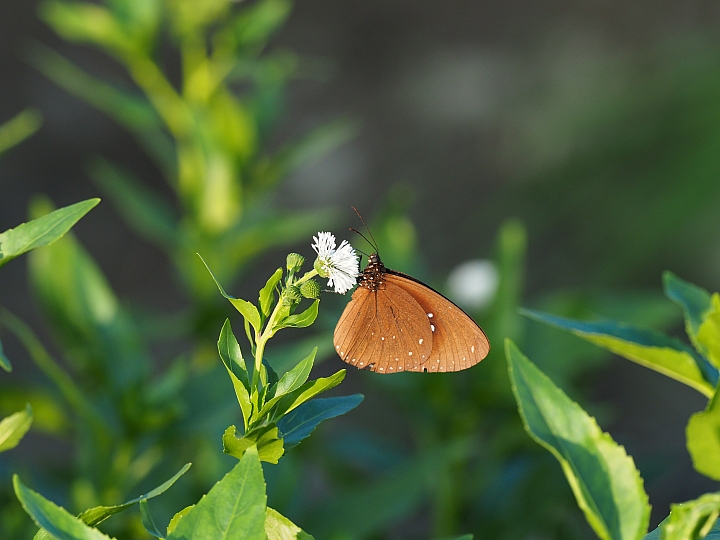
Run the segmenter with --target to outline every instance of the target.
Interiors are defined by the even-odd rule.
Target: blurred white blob
[[[474,259],[462,263],[452,270],[448,278],[448,288],[451,299],[462,307],[472,309],[480,309],[486,307],[493,299],[497,291],[499,280],[498,272],[493,262],[482,259]]]

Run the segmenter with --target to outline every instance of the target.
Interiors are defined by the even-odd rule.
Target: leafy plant
[[[616,540],[654,539],[671,540],[693,540],[720,535],[720,524],[716,523],[720,510],[720,494],[706,494],[696,500],[673,506],[670,515],[656,530],[646,535],[649,508],[639,475],[632,462],[576,403],[571,402],[557,387],[524,357],[512,343],[507,342],[506,353],[514,392],[526,429],[534,439],[553,453],[561,463],[567,479],[586,518],[600,538]],[[720,332],[717,322],[720,298],[666,271],[663,277],[665,294],[683,309],[688,337],[694,348],[662,334],[611,321],[583,322],[527,310],[525,314],[537,320],[556,326],[628,359],[655,370],[686,384],[708,397],[707,409],[691,416],[687,429],[687,447],[697,471],[713,479],[720,479],[720,423],[717,404],[719,363],[717,354]]]
[[[318,314],[320,287],[313,278],[319,275],[334,280],[336,291],[345,292],[342,282],[343,263],[354,264],[354,275],[357,271],[357,261],[351,248],[335,250],[334,237],[322,232],[318,237],[333,240],[324,243],[316,241],[317,258],[314,269],[297,278],[304,261],[302,256],[295,254],[288,255],[284,282],[282,267],[274,273],[260,292],[258,305],[229,296],[218,283],[221,292],[242,315],[254,360],[246,363],[228,320],[223,326],[218,343],[218,351],[230,377],[238,400],[243,421],[243,434],[237,438],[235,425],[228,428],[222,438],[224,451],[238,459],[238,464],[195,505],[178,512],[166,528],[167,533],[160,533],[146,501],[166,491],[189,467],[189,463],[169,480],[151,492],[119,505],[97,507],[84,511],[76,517],[24,486],[16,475],[13,480],[16,494],[26,511],[41,529],[36,540],[54,537],[63,540],[108,538],[95,527],[112,515],[139,503],[143,525],[148,532],[160,538],[208,540],[217,538],[258,539],[312,538],[286,518],[266,505],[265,483],[260,461],[277,463],[286,450],[298,444],[309,435],[321,421],[348,412],[363,400],[360,394],[324,399],[311,399],[343,381],[345,371],[341,370],[331,377],[308,380],[317,349],[280,378],[263,358],[263,352],[268,341],[281,329],[289,327],[303,328],[312,325]],[[312,300],[312,304],[300,313],[294,313],[304,297]]]
[[[350,262],[351,269],[347,274],[353,278],[357,273],[357,260],[353,250],[343,257],[344,242],[336,252],[334,236],[329,251],[323,248],[323,241],[329,233],[320,233],[313,248],[319,253],[313,269],[297,279],[297,274],[303,266],[304,258],[297,254],[288,254],[284,282],[282,268],[278,268],[260,291],[257,307],[248,301],[229,296],[216,279],[218,288],[243,317],[245,330],[254,358],[253,362],[246,362],[228,319],[224,324],[218,342],[218,350],[233,384],[243,418],[243,435],[237,438],[237,426],[229,426],[223,436],[224,452],[240,459],[250,446],[256,446],[260,460],[276,464],[285,451],[307,437],[321,421],[345,413],[357,406],[363,398],[360,394],[335,398],[312,400],[316,396],[340,384],[345,376],[345,369],[340,370],[329,377],[308,381],[318,348],[280,377],[263,358],[266,344],[281,328],[305,328],[314,323],[318,315],[320,287],[313,278],[319,275],[330,278],[330,285],[334,279],[336,292],[346,292],[347,288],[342,286],[343,263]],[[312,301],[311,305],[298,314],[294,313],[304,297]]]
[[[159,1],[105,0],[99,3],[46,0],[40,4],[40,16],[60,36],[71,42],[98,48],[122,66],[132,81],[133,88],[105,81],[87,72],[59,54],[38,44],[33,56],[35,65],[50,79],[103,112],[129,131],[156,165],[176,198],[171,202],[119,165],[96,158],[89,171],[133,230],[168,254],[200,314],[213,299],[211,288],[193,256],[201,251],[222,282],[233,280],[250,261],[270,248],[298,241],[331,216],[324,211],[280,212],[268,200],[273,188],[293,169],[343,142],[351,132],[346,122],[326,124],[300,139],[272,148],[272,135],[283,108],[284,87],[300,68],[301,60],[288,50],[267,50],[274,35],[292,12],[291,0],[263,0],[239,4],[230,0],[166,2]],[[181,68],[177,85],[174,71],[166,62],[166,46],[178,55]]]

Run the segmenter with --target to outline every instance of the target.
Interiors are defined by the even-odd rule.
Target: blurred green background
[[[591,538],[557,465],[520,431],[500,352],[502,339],[508,334],[636,458],[653,506],[653,527],[667,514],[669,505],[718,488],[692,471],[682,432],[688,416],[705,405],[691,390],[630,363],[604,356],[574,339],[514,315],[518,304],[576,317],[603,316],[680,333],[681,314],[661,298],[660,275],[665,268],[712,291],[720,290],[720,8],[713,2],[538,3],[506,2],[320,2],[299,2],[265,48],[279,60],[291,51],[293,76],[260,84],[252,102],[267,115],[257,121],[260,154],[280,152],[288,143],[330,122],[336,125],[315,142],[322,149],[247,200],[243,211],[281,218],[313,211],[305,241],[287,231],[227,269],[225,282],[237,296],[251,298],[288,253],[278,243],[309,256],[310,231],[330,228],[362,249],[362,241],[341,231],[359,224],[349,205],[358,207],[371,224],[387,266],[410,272],[445,292],[450,270],[469,259],[494,259],[502,280],[495,300],[474,312],[495,346],[490,358],[471,371],[442,378],[387,377],[351,371],[343,388],[368,395],[357,411],[331,422],[267,472],[270,503],[317,538],[425,538],[473,531],[477,538]],[[181,356],[192,365],[220,364],[208,350],[229,310],[210,296],[192,260],[139,236],[97,183],[97,157],[118,165],[169,201],[176,196],[163,177],[169,175],[141,142],[103,113],[55,84],[37,69],[41,43],[114,87],[134,88],[122,64],[96,48],[64,42],[37,16],[38,3],[9,0],[0,9],[0,124],[30,106],[44,117],[41,130],[0,158],[0,231],[26,221],[32,196],[43,192],[58,206],[101,195],[105,200],[73,229],[135,321],[159,318],[161,333],[176,325],[176,339],[160,344],[148,337],[146,372],[159,375]],[[69,439],[34,430],[19,448],[0,457],[0,479],[6,487],[0,503],[10,505],[9,475],[20,468],[37,476],[35,488],[58,501],[66,500],[77,470],[65,465],[77,449]],[[55,343],[42,291],[30,292],[24,259],[5,266],[0,277],[0,304],[30,324],[50,350],[61,357],[67,344]],[[45,385],[21,345],[5,331],[0,336],[16,371],[0,375],[0,417],[16,409],[23,396],[9,397],[11,388]],[[181,59],[164,29],[153,51],[172,85],[181,85]],[[324,330],[294,336],[328,344],[345,298],[324,298],[321,307]],[[186,422],[188,409],[207,407],[192,379],[172,422]],[[193,462],[220,450],[220,439],[207,436],[207,443],[185,451]],[[195,235],[196,251],[209,244],[222,261],[222,242]],[[219,461],[196,480],[203,487],[229,462]],[[228,90],[244,96],[248,83],[240,77]],[[167,441],[160,446],[165,460],[179,451]],[[320,370],[338,369],[340,360],[329,355]],[[230,13],[254,2],[230,3]],[[192,436],[201,439],[208,433],[198,428]],[[42,469],[58,471],[43,478]]]

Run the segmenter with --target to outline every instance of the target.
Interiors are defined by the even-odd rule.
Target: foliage
[[[236,279],[239,271],[263,251],[301,239],[330,217],[326,211],[281,212],[267,201],[271,191],[292,169],[340,144],[350,133],[347,123],[330,123],[273,151],[270,147],[272,134],[282,108],[284,87],[296,74],[300,61],[296,55],[286,50],[267,51],[269,42],[291,13],[291,0],[261,0],[243,5],[229,0],[194,2],[107,0],[99,3],[46,0],[40,6],[40,17],[59,35],[70,42],[98,48],[121,65],[134,84],[131,88],[99,79],[52,50],[37,45],[33,56],[35,67],[62,87],[105,113],[133,134],[144,151],[154,161],[176,198],[173,203],[120,166],[98,158],[88,171],[134,231],[167,253],[198,309],[212,300],[212,290],[193,257],[196,252],[202,252],[222,282]],[[168,45],[177,51],[181,65],[180,80],[175,84],[173,71],[164,62],[163,47]]]
[[[552,453],[560,463],[579,505],[596,534],[603,540],[639,539],[647,532],[650,513],[648,498],[643,489],[643,482],[632,460],[621,446],[617,445],[608,434],[601,431],[594,419],[560,390],[508,340],[505,347],[511,382],[525,428],[533,439]]]
[[[232,381],[243,419],[243,432],[241,437],[236,436],[237,429],[234,425],[227,428],[223,436],[224,452],[240,459],[249,448],[255,447],[261,460],[276,464],[284,452],[286,438],[289,445],[294,446],[310,434],[321,421],[347,412],[359,404],[363,396],[357,395],[310,401],[316,396],[340,384],[346,375],[344,369],[329,377],[308,381],[317,351],[317,347],[305,358],[280,377],[263,358],[266,344],[279,330],[289,327],[303,328],[311,325],[317,319],[319,300],[311,295],[311,305],[299,314],[294,313],[303,298],[293,296],[293,291],[303,290],[302,286],[319,274],[315,268],[298,279],[294,276],[302,268],[302,259],[291,253],[288,257],[286,277],[282,283],[283,269],[279,267],[259,293],[258,305],[228,295],[216,279],[218,288],[243,317],[247,336],[254,359],[251,363],[244,360],[240,346],[228,320],[224,323],[218,342],[219,354]]]
[[[715,524],[720,513],[720,494],[705,494],[696,500],[673,506],[670,515],[656,530],[645,536],[648,506],[640,529],[619,527],[633,509],[647,500],[637,471],[622,450],[610,444],[609,436],[601,434],[594,421],[572,402],[546,377],[526,359],[512,343],[508,343],[506,352],[517,401],[528,432],[560,460],[565,474],[588,521],[602,539],[633,540],[638,538],[670,540],[685,540],[711,538],[720,533],[720,525]],[[686,330],[694,349],[661,334],[610,321],[595,323],[582,322],[537,312],[525,311],[530,317],[571,332],[584,339],[682,382],[703,393],[709,400],[706,410],[693,415],[687,425],[687,447],[697,471],[713,479],[720,479],[720,421],[718,401],[718,366],[715,343],[720,342],[720,328],[716,323],[719,295],[712,294],[667,272],[662,276],[666,295],[683,308]],[[623,514],[607,515],[611,509],[621,510]],[[592,436],[583,435],[587,425]]]
[[[276,463],[284,453],[286,439],[288,449],[306,438],[321,421],[349,411],[360,403],[362,396],[358,395],[312,400],[315,396],[339,384],[346,371],[341,370],[331,377],[308,380],[317,349],[280,378],[263,358],[264,345],[282,328],[310,326],[317,318],[319,299],[311,295],[312,305],[300,313],[294,313],[302,300],[291,293],[297,290],[319,291],[319,287],[301,287],[319,274],[314,269],[297,279],[295,274],[302,268],[302,257],[290,254],[284,282],[282,269],[274,273],[260,292],[258,306],[227,295],[218,283],[220,290],[243,316],[254,360],[246,363],[228,320],[223,326],[218,343],[218,351],[233,384],[244,422],[242,436],[236,437],[236,426],[228,427],[222,439],[225,452],[238,459],[239,463],[196,504],[178,512],[168,525],[166,535],[161,533],[146,501],[166,491],[190,467],[186,465],[172,478],[148,493],[121,504],[91,508],[82,512],[76,517],[23,485],[16,475],[13,480],[17,497],[40,530],[35,539],[86,540],[109,538],[95,527],[111,516],[138,504],[144,528],[158,538],[207,540],[216,538],[239,539],[291,538],[308,539],[312,538],[279,513],[267,507],[263,472],[259,461]],[[117,445],[106,423],[93,404],[83,399],[82,406],[95,418],[98,438],[89,442],[110,447]],[[84,282],[92,287],[98,284],[91,271],[83,272]],[[18,443],[19,437],[9,430],[8,448]],[[71,251],[74,260],[83,260],[82,251]],[[64,248],[74,250],[79,248],[70,244]],[[96,450],[92,457],[101,457]],[[98,298],[96,293],[87,298]]]
[[[257,534],[261,506],[268,538],[307,538],[283,513],[317,534],[371,538],[413,521],[445,539],[464,529],[496,539],[528,537],[579,538],[588,532],[570,507],[572,492],[560,485],[555,465],[524,436],[498,347],[499,337],[512,336],[556,383],[576,395],[576,376],[599,365],[603,356],[582,344],[525,323],[516,313],[524,290],[525,227],[519,220],[506,220],[497,231],[495,262],[501,281],[492,306],[472,312],[493,339],[494,349],[484,364],[458,377],[406,376],[390,379],[359,373],[351,384],[369,388],[368,413],[325,441],[321,432],[290,453],[322,421],[357,407],[362,396],[314,397],[342,380],[344,371],[308,382],[310,370],[329,356],[334,305],[319,315],[317,301],[296,314],[280,300],[290,276],[278,268],[253,303],[222,293],[243,316],[244,353],[227,320],[216,343],[240,408],[222,388],[225,376],[213,357],[220,307],[212,283],[194,255],[199,251],[222,283],[234,285],[267,250],[296,241],[334,216],[328,211],[285,212],[274,203],[274,189],[291,170],[344,141],[352,131],[344,121],[323,125],[298,141],[276,141],[274,128],[283,114],[283,88],[302,69],[303,58],[270,45],[292,8],[289,0],[171,2],[124,0],[81,2],[47,0],[40,6],[41,17],[64,39],[101,50],[126,72],[119,77],[94,75],[52,50],[36,45],[32,61],[48,77],[126,127],[155,164],[167,187],[99,157],[90,163],[90,174],[134,231],[166,253],[179,278],[178,297],[189,301],[181,311],[162,315],[121,299],[92,257],[73,236],[31,256],[30,275],[38,305],[46,314],[53,343],[46,346],[25,323],[4,312],[0,322],[20,340],[43,375],[21,387],[2,384],[3,405],[14,411],[30,400],[36,417],[33,428],[74,449],[73,460],[33,473],[32,483],[45,493],[63,493],[62,504],[76,513],[87,507],[117,507],[142,485],[154,485],[191,458],[197,464],[184,480],[186,486],[152,502],[156,516],[184,507],[168,524],[171,535],[229,464],[214,449],[221,437],[225,451],[257,474],[255,459],[278,464],[265,469],[268,493],[280,512],[265,506],[265,485],[250,504]],[[589,237],[619,242],[625,257],[607,258],[592,268],[597,275],[624,276],[642,264],[691,213],[710,203],[717,155],[714,132],[707,143],[685,135],[711,125],[707,115],[685,114],[695,100],[714,118],[713,85],[697,88],[693,77],[682,77],[681,105],[642,89],[643,115],[666,104],[680,120],[670,121],[655,134],[669,148],[636,185],[626,181],[635,157],[648,155],[653,143],[631,129],[584,147],[546,181],[516,183],[525,186],[510,208],[529,217],[530,231],[548,230],[572,213],[604,214],[602,219],[578,219]],[[564,290],[533,300],[545,310],[561,314],[560,323],[593,312],[629,312],[630,327],[574,322],[573,332],[692,386],[710,399],[717,383],[717,317],[704,315],[716,301],[687,283],[674,280],[668,290],[685,308],[692,347],[634,326],[667,326],[674,317],[649,294],[612,300],[607,294]],[[410,217],[407,192],[395,189],[371,226],[390,266],[429,280]],[[718,399],[712,399],[687,425],[696,467],[717,474],[718,438],[704,436],[718,430]],[[139,500],[139,516],[128,511],[106,525],[113,535],[135,534],[139,527],[162,537],[146,500]],[[713,499],[676,513],[677,529],[704,531],[713,516]],[[318,334],[265,351],[267,340],[284,327],[303,327],[317,321]],[[38,127],[32,111],[0,133],[0,150]],[[620,238],[599,199],[610,200],[632,224]],[[0,517],[0,536],[23,535],[6,516],[21,514],[9,506]],[[675,183],[667,190],[654,189],[659,178],[675,178],[682,169],[694,188]],[[608,189],[607,181],[581,183],[582,191],[573,192],[578,178],[617,178],[623,189]],[[616,104],[604,100],[594,115],[617,122]],[[11,425],[27,426],[27,412],[13,414]],[[37,202],[34,217],[51,210],[49,203]],[[581,242],[580,257],[585,259],[595,242]],[[553,212],[535,213],[547,196]],[[655,203],[644,204],[652,185]],[[485,253],[481,241],[469,250]],[[604,124],[591,133],[613,131]]]
[[[153,1],[111,0],[99,3],[52,0],[40,5],[40,16],[64,39],[103,51],[125,70],[132,84],[117,83],[117,78],[94,75],[64,56],[37,43],[32,49],[32,61],[41,72],[70,92],[107,114],[132,134],[160,172],[171,192],[170,199],[149,179],[140,179],[122,166],[97,157],[87,170],[134,232],[161,249],[174,265],[179,284],[178,297],[190,300],[179,312],[159,314],[120,298],[98,264],[73,236],[30,260],[30,281],[55,343],[47,347],[24,322],[5,312],[1,321],[23,344],[44,377],[27,381],[22,388],[3,384],[4,406],[15,410],[31,397],[45,405],[36,411],[47,434],[75,446],[74,460],[38,473],[42,486],[69,485],[67,506],[76,512],[96,504],[117,505],[137,485],[155,481],[201,452],[211,456],[190,474],[191,486],[176,498],[187,504],[202,493],[229,464],[209,451],[207,441],[216,438],[233,418],[230,396],[211,392],[225,377],[212,360],[216,325],[222,309],[211,282],[195,254],[201,251],[221,281],[232,283],[265,251],[302,239],[334,215],[327,210],[282,211],[274,202],[273,191],[290,172],[342,144],[353,132],[349,122],[337,121],[319,126],[306,135],[278,142],[275,132],[284,111],[284,89],[304,61],[290,51],[270,48],[272,38],[292,11],[290,0],[261,0],[249,3],[203,1],[180,4]],[[298,407],[292,412],[302,425],[283,423],[295,445],[320,421],[356,406],[355,402],[331,403],[321,411]],[[14,122],[3,141],[18,140],[19,127],[37,124],[37,113],[29,112]],[[115,522],[110,530],[117,535],[139,526],[136,518]],[[49,202],[38,198],[30,211],[39,219],[53,208]],[[288,352],[273,356],[285,362],[280,375],[297,360]],[[23,533],[4,529],[5,520],[0,518],[0,536]],[[170,56],[177,54],[181,64],[179,79]],[[180,449],[161,463],[161,457],[167,447]],[[310,322],[289,318],[286,324],[297,327]]]

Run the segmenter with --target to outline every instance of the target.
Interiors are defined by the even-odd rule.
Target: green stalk
[[[258,373],[260,377],[260,381],[263,385],[267,384],[266,377],[262,368],[262,360],[265,346],[268,340],[273,337],[274,333],[273,329],[282,304],[282,291],[278,300],[266,323],[265,327],[258,337],[256,333],[255,367],[252,379],[251,388],[257,389],[258,385]],[[304,276],[296,281],[293,281],[293,276],[289,276],[286,288],[293,285],[298,285],[318,275],[317,271],[313,269],[305,274]]]

